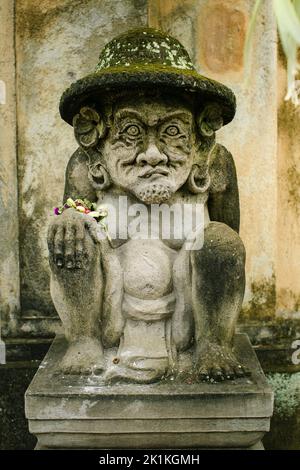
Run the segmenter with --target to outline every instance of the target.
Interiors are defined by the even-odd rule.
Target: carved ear
[[[204,109],[199,116],[197,120],[197,124],[198,130],[200,134],[206,137],[210,137],[219,129],[223,126],[223,120],[221,108],[218,104],[214,103],[212,104],[208,104]]]
[[[206,171],[201,170],[199,165],[195,164],[192,167],[190,174],[187,181],[190,192],[194,194],[203,193],[207,191],[210,185],[211,181],[207,168],[206,167]]]
[[[106,189],[110,186],[111,182],[109,175],[107,171],[101,163],[97,162],[98,163],[91,164],[89,165],[89,169],[88,176],[94,188],[98,190],[104,190]]]
[[[76,139],[79,145],[86,149],[96,146],[100,138],[104,137],[105,130],[105,126],[103,118],[92,108],[88,107],[82,107],[79,113],[74,116],[73,121],[73,126]]]

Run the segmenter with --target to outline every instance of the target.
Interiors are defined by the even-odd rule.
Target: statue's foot
[[[116,367],[112,369],[109,369],[105,374],[104,378],[106,383],[113,384],[122,382],[129,383],[133,382],[136,383],[145,384],[152,383],[162,378],[163,373],[155,371],[140,371],[131,369],[124,367]]]
[[[57,372],[58,373],[78,375],[100,374],[105,368],[105,364],[102,345],[96,338],[86,338],[70,343],[70,344],[61,362],[58,367]]]
[[[111,384],[121,382],[150,383],[154,382],[161,379],[166,373],[169,365],[168,359],[154,359],[150,358],[142,359],[140,358],[135,361],[127,363],[122,363],[122,361],[117,365],[110,368],[106,371],[104,378],[106,383],[110,383]]]
[[[216,343],[206,343],[206,345],[200,348],[197,355],[196,368],[196,375],[199,381],[208,382],[217,382],[226,380],[230,380],[242,377],[249,374],[239,362],[233,353],[230,347],[222,346]]]

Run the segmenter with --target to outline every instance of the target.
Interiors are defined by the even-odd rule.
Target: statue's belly
[[[120,259],[124,274],[124,291],[130,295],[142,299],[157,299],[172,292],[173,288],[172,273],[173,260],[176,252],[167,247],[160,240],[130,240],[121,247],[120,254]]]

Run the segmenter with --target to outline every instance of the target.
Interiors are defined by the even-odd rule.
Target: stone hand
[[[97,222],[91,217],[89,215],[80,213],[71,208],[64,211],[61,215],[56,217],[49,226],[47,239],[50,257],[50,260],[59,268],[65,267],[68,269],[81,269],[86,257],[85,241],[87,236],[90,236],[96,244],[98,242],[97,233]]]

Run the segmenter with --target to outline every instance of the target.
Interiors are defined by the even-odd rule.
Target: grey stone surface
[[[103,49],[94,72],[72,84],[61,96],[60,109],[62,118],[72,125],[79,148],[70,159],[66,171],[64,206],[57,210],[60,214],[51,221],[48,232],[49,257],[51,270],[51,297],[63,324],[69,347],[57,368],[64,374],[86,374],[104,371],[107,383],[123,380],[141,383],[155,382],[178,367],[177,354],[194,344],[194,360],[190,367],[197,380],[229,380],[246,374],[232,351],[232,340],[245,289],[245,250],[239,235],[239,200],[236,173],[233,158],[226,149],[216,143],[216,132],[235,116],[235,98],[230,89],[197,73],[182,45],[172,37],[152,28],[141,28],[119,35]],[[104,348],[118,345],[117,366],[113,368],[104,365]],[[109,236],[101,231],[103,220],[96,222],[93,217],[99,218],[103,210]],[[153,234],[154,210],[161,213]],[[119,221],[125,216],[125,228]],[[187,225],[187,209],[191,223]],[[125,199],[126,209],[121,206]]]
[[[251,370],[251,376],[237,379],[231,382],[223,382],[211,384],[192,382],[189,377],[182,374],[181,378],[170,377],[157,383],[144,385],[132,384],[105,385],[101,376],[64,376],[56,374],[56,363],[60,361],[66,349],[66,343],[63,337],[57,337],[45,358],[26,393],[25,399],[26,413],[30,430],[38,438],[39,448],[173,448],[211,447],[216,448],[229,447],[233,448],[248,447],[257,443],[268,430],[273,406],[273,396],[246,335],[235,335],[235,351],[241,363]],[[188,352],[181,357],[181,363],[186,365],[191,359]],[[112,348],[107,354],[106,361],[112,360],[116,351]]]

